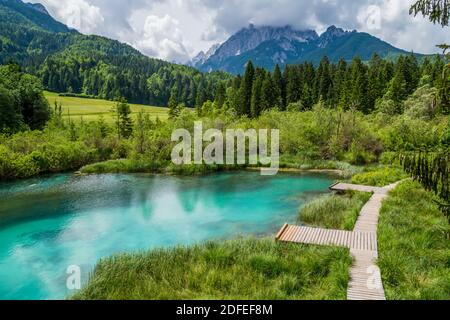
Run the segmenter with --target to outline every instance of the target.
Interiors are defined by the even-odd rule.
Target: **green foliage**
[[[352,177],[352,183],[360,185],[375,186],[384,187],[391,184],[405,179],[408,177],[402,169],[397,167],[381,167],[379,168],[369,168],[365,170],[365,172],[360,173]]]
[[[321,103],[327,108],[347,110],[354,110],[367,114],[377,111],[392,115],[402,114],[405,108],[411,109],[411,103],[427,103],[428,113],[433,115],[446,112],[445,99],[435,99],[430,103],[430,95],[435,96],[434,90],[440,90],[447,85],[442,81],[443,60],[438,55],[434,60],[426,59],[422,68],[415,55],[399,56],[395,63],[382,59],[376,53],[367,65],[360,59],[356,57],[348,64],[343,59],[337,64],[332,64],[327,57],[323,58],[316,69],[311,63],[305,63],[298,65],[286,66],[283,74],[278,65],[273,72],[268,72],[261,68],[254,68],[250,60],[243,79],[238,76],[227,92],[227,104],[235,109],[239,115],[246,115],[255,118],[265,111],[272,109],[296,111],[310,110],[315,104]],[[421,79],[428,84],[427,92],[420,91],[404,106],[404,102],[419,86]]]
[[[130,137],[133,131],[133,122],[130,116],[131,112],[130,106],[124,98],[118,98],[115,106],[113,111],[116,117],[116,125],[119,139],[124,138],[126,139]]]
[[[401,154],[401,163],[404,167],[405,171],[415,180],[419,181],[428,191],[432,191],[442,200],[441,207],[447,214],[450,219],[450,152],[447,148],[436,152],[405,152]]]
[[[306,204],[300,211],[300,220],[305,223],[312,226],[330,229],[335,229],[353,231],[357,219],[362,208],[370,198],[371,194],[367,193],[353,192],[349,192],[343,195],[327,195],[316,199]]]
[[[447,300],[450,295],[450,270],[449,266],[450,250],[450,243],[448,239],[450,228],[448,221],[433,200],[433,195],[423,189],[417,182],[405,181],[398,186],[383,203],[378,232],[379,254],[378,264],[380,268],[387,297],[390,300]]]
[[[413,4],[410,10],[410,14],[416,15],[420,13],[424,15],[429,17],[430,21],[441,24],[443,26],[447,26],[449,21],[450,9],[450,1],[446,0],[419,0]]]
[[[431,120],[435,118],[438,113],[438,90],[435,88],[429,86],[431,85],[426,85],[419,88],[410,96],[407,99],[404,103],[405,112],[409,117],[418,119]]]
[[[23,73],[18,65],[13,64],[9,64],[4,66],[0,66],[0,119],[0,132],[9,133],[16,132],[22,129],[26,126],[33,130],[38,129],[42,129],[46,123],[50,119],[51,111],[49,105],[43,94],[43,89],[41,83],[36,77]]]
[[[276,300],[297,299],[342,300],[346,298],[348,271],[351,261],[348,250],[344,249],[279,244],[271,240],[259,240],[250,239],[216,243],[210,242],[196,246],[154,250],[149,252],[116,256],[102,261],[98,264],[88,285],[79,293],[75,295],[74,299],[114,300],[119,299],[217,299],[221,300],[236,299]]]

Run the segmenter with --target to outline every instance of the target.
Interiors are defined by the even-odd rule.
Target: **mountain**
[[[281,65],[299,63],[309,61],[318,64],[323,56],[327,56],[333,62],[337,62],[341,59],[350,60],[357,55],[363,60],[367,61],[376,53],[385,58],[392,58],[396,56],[409,53],[393,46],[369,34],[355,31],[348,31],[332,26],[319,36],[316,31],[310,30],[298,31],[289,26],[281,27],[273,27],[267,26],[257,27],[252,25],[241,30],[232,36],[218,48],[212,56],[207,59],[201,60],[193,65],[202,71],[209,72],[216,70],[226,71],[235,74],[242,73],[246,64],[250,59],[257,66],[272,70],[276,64]]]
[[[51,17],[45,7],[41,4],[37,4],[25,3],[20,0],[0,0],[0,17],[2,22],[9,21],[20,22],[22,25],[35,28],[42,31],[56,32],[57,33],[61,32],[63,33],[72,32],[72,30],[65,25],[57,21]]]
[[[192,59],[189,63],[190,66],[194,66],[204,64],[209,58],[215,54],[217,50],[220,46],[220,44],[214,44],[206,53],[203,51],[201,51],[197,56]]]
[[[122,96],[131,102],[165,106],[171,95],[175,95],[178,102],[192,107],[197,103],[201,104],[208,99],[212,99],[218,81],[231,77],[223,73],[203,74],[194,68],[147,57],[131,46],[104,37],[92,35],[84,35],[55,20],[42,5],[25,3],[19,0],[0,0],[0,65],[12,61],[18,63],[28,72],[40,77],[44,86],[51,91],[76,94],[82,94],[110,99]]]

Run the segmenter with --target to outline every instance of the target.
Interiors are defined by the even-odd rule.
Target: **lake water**
[[[153,248],[192,244],[208,240],[228,239],[244,235],[273,236],[285,222],[296,222],[299,207],[309,199],[328,192],[327,188],[334,178],[326,175],[312,175],[282,174],[272,177],[263,177],[257,172],[242,172],[211,175],[200,177],[181,177],[142,175],[109,175],[87,176],[59,175],[4,184],[0,184],[0,299],[63,299],[75,293],[67,289],[67,267],[75,265],[81,269],[81,279],[84,284],[98,260],[116,253],[146,250]]]

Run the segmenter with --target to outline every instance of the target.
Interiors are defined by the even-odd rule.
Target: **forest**
[[[325,107],[332,109],[355,110],[368,114],[378,111],[391,115],[401,114],[405,111],[403,102],[419,88],[422,88],[419,94],[422,99],[428,100],[430,114],[424,116],[431,118],[438,113],[446,114],[450,113],[449,99],[450,85],[448,77],[442,77],[445,61],[438,55],[432,58],[427,57],[420,63],[413,54],[399,57],[395,62],[383,60],[376,53],[369,62],[365,63],[356,57],[349,63],[343,60],[336,65],[330,63],[327,57],[323,58],[316,69],[310,62],[299,65],[286,66],[282,73],[278,65],[272,74],[260,68],[254,68],[251,60],[247,65],[245,75],[236,77],[227,88],[219,84],[216,94],[216,103],[219,108],[225,104],[237,111],[238,115],[256,118],[265,110],[275,108],[281,111],[303,111],[310,110],[317,103],[323,103]]]

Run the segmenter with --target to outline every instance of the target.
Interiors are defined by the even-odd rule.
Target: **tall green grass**
[[[97,163],[85,166],[80,169],[80,173],[85,174],[125,173],[155,173],[193,176],[196,175],[200,175],[217,172],[244,169],[244,167],[240,166],[216,165],[193,165],[195,164],[179,166],[173,165],[172,163],[155,161],[155,162],[141,160],[125,159],[121,159],[117,160],[111,160]]]
[[[326,195],[313,200],[305,205],[300,211],[299,217],[300,221],[312,226],[330,229],[353,230],[362,207],[367,203],[371,196],[371,193],[353,192],[348,192],[343,195]]]
[[[400,184],[383,204],[379,228],[379,263],[388,300],[397,300],[404,299],[411,300],[450,300],[450,226],[447,219],[435,203],[432,194],[424,190],[417,182],[405,181]]]
[[[373,168],[369,167],[365,169],[365,172],[360,173],[353,176],[351,182],[354,184],[373,186],[383,187],[401,180],[408,178],[408,175],[404,172],[402,168],[398,167],[375,167]]]
[[[155,250],[145,253],[119,255],[102,261],[98,264],[89,283],[74,299],[132,299],[136,300],[157,299],[218,299],[225,300],[232,299],[257,300],[276,299],[345,299],[351,261],[348,250],[339,248],[292,245],[280,243],[270,240],[243,239],[225,242],[210,242],[200,245],[170,249]]]

